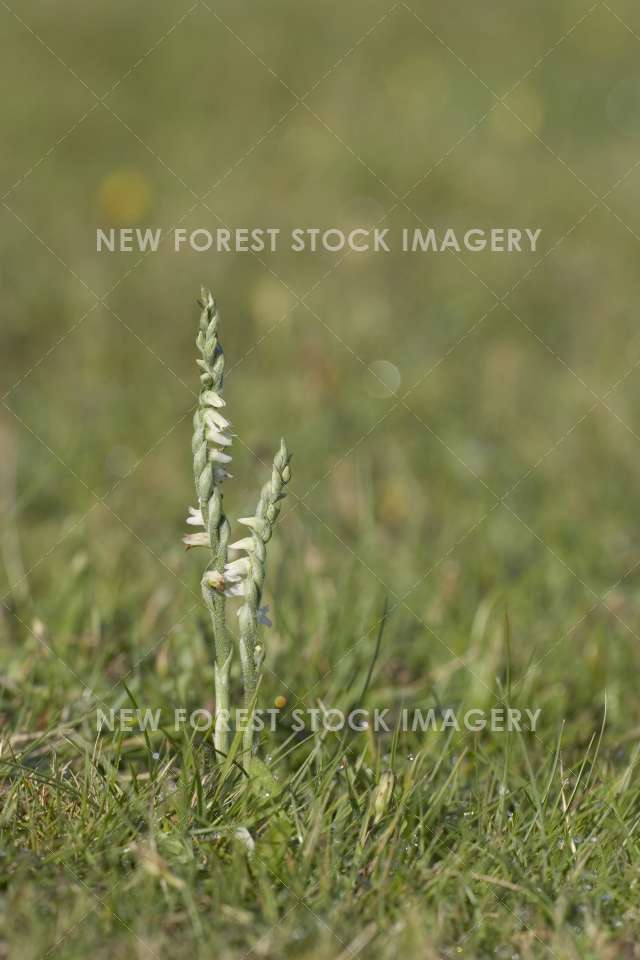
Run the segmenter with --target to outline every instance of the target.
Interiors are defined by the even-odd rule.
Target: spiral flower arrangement
[[[211,618],[215,651],[215,719],[214,744],[217,751],[226,754],[229,748],[229,692],[233,644],[226,620],[226,599],[236,597],[243,598],[238,611],[240,660],[245,704],[250,714],[254,707],[264,653],[258,627],[270,624],[262,598],[266,569],[267,544],[271,538],[291,474],[289,454],[283,439],[273,462],[271,478],[262,488],[254,516],[238,519],[239,523],[249,528],[251,534],[229,545],[230,525],[223,508],[222,484],[232,476],[226,469],[232,458],[228,451],[232,445],[231,424],[220,411],[226,404],[222,396],[224,375],[224,354],[218,336],[219,314],[211,292],[203,288],[200,303],[202,309],[196,343],[200,355],[196,361],[200,369],[200,392],[193,422],[193,466],[198,508],[189,508],[188,525],[200,528],[197,532],[185,534],[183,541],[187,547],[208,547],[211,555],[201,583],[203,597]],[[243,734],[243,748],[248,758],[253,754],[253,727],[250,716]],[[228,551],[243,554],[229,562]]]

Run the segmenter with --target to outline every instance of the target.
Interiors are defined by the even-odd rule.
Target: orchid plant
[[[270,626],[267,609],[262,603],[267,549],[291,473],[290,457],[283,439],[273,461],[271,478],[262,488],[254,516],[240,518],[237,522],[248,528],[248,535],[230,544],[230,525],[223,508],[222,484],[233,476],[226,470],[232,459],[229,453],[232,442],[231,425],[221,411],[226,405],[222,395],[225,359],[218,335],[219,313],[211,292],[203,288],[200,302],[201,312],[196,344],[200,355],[196,361],[200,369],[200,391],[194,416],[192,445],[197,508],[190,507],[187,524],[198,529],[182,537],[186,547],[208,547],[211,557],[201,580],[203,598],[211,617],[215,651],[215,717],[214,744],[217,751],[226,754],[229,748],[230,675],[234,646],[226,618],[226,602],[228,598],[240,597],[241,603],[237,611],[239,630],[238,641],[245,705],[250,711],[243,738],[243,748],[248,760],[254,752],[252,715],[264,656],[259,629],[261,625]],[[235,554],[229,561],[228,552]]]

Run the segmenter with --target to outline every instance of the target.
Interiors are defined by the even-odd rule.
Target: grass
[[[263,735],[264,772],[250,781],[244,771],[238,737],[226,763],[216,762],[210,736],[167,727],[148,734],[96,731],[96,705],[161,707],[167,719],[178,701],[189,709],[211,705],[212,673],[207,641],[193,625],[162,638],[157,604],[128,617],[116,602],[112,622],[94,621],[81,636],[68,628],[93,613],[73,606],[74,584],[59,601],[67,640],[57,644],[42,623],[25,630],[20,662],[3,684],[4,714],[19,733],[3,737],[2,877],[7,946],[16,957],[225,956],[375,957],[428,956],[633,957],[637,919],[638,826],[640,817],[635,736],[621,719],[607,718],[587,658],[576,660],[562,692],[550,669],[522,671],[511,659],[510,621],[500,600],[478,613],[474,641],[483,651],[488,688],[455,657],[426,674],[412,625],[395,611],[386,616],[375,591],[360,590],[357,610],[334,603],[325,625],[296,623],[312,585],[295,571],[278,610],[276,641],[281,651],[264,679],[263,703],[283,694],[290,699],[276,732]],[[461,707],[532,703],[542,708],[538,733],[400,732],[383,735],[292,732],[290,709],[322,703],[344,710],[385,705],[397,720],[402,707],[437,703]],[[123,669],[123,641],[135,622],[140,656],[132,648],[126,680],[105,680]],[[378,786],[386,770],[395,773],[395,787],[383,802]],[[300,644],[299,631],[310,637],[298,664],[287,653]],[[346,588],[357,593],[362,579],[354,570]],[[96,588],[86,568],[83,596]],[[327,677],[327,646],[335,670]]]

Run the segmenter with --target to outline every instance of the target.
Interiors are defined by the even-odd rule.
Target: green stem
[[[229,721],[230,715],[229,692],[230,669],[232,654],[232,646],[227,632],[225,616],[225,596],[217,593],[213,600],[214,613],[213,618],[215,653],[215,716],[214,743],[216,751],[220,751],[226,755],[229,749]]]
[[[243,616],[244,623],[240,623],[240,639],[239,646],[244,697],[244,705],[248,713],[247,724],[243,733],[243,755],[245,762],[249,763],[254,751],[253,711],[255,710],[255,699],[258,681],[255,659],[255,650],[257,639],[257,621],[246,611]]]
[[[210,614],[214,636],[215,657],[214,672],[215,694],[215,712],[214,745],[216,750],[226,755],[229,749],[230,738],[229,733],[230,704],[229,700],[230,670],[232,655],[232,646],[226,626],[224,605],[225,601],[224,595],[213,589],[203,582],[202,587],[203,597]]]

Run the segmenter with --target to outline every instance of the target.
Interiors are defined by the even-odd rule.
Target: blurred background
[[[327,687],[367,663],[384,596],[393,609],[384,649],[387,681],[416,694],[464,674],[458,656],[490,687],[503,658],[502,640],[486,626],[497,608],[508,610],[515,667],[556,709],[590,717],[606,684],[613,723],[640,722],[624,691],[638,666],[640,394],[640,271],[640,11],[631,0],[472,4],[357,0],[309,4],[231,0],[80,4],[25,0],[0,6],[3,36],[2,269],[0,484],[3,520],[1,645],[7,669],[4,720],[36,727],[86,688],[107,692],[120,678],[164,678],[168,697],[179,683],[200,703],[210,692],[210,653],[196,629],[201,558],[179,544],[192,494],[189,424],[198,384],[193,352],[200,284],[211,286],[219,302],[228,367],[227,406],[238,437],[225,503],[232,518],[249,513],[280,435],[294,453],[294,479],[274,548],[268,598],[275,612],[269,687]],[[169,240],[154,255],[96,253],[96,227],[217,227],[375,226],[392,228],[542,227],[537,253],[353,254],[251,253],[174,253]],[[19,712],[25,683],[39,691],[27,714]]]

